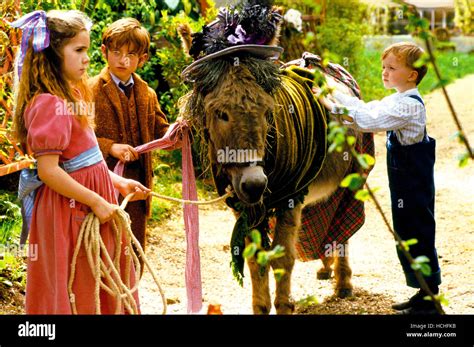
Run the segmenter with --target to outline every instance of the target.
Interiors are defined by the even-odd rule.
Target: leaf
[[[434,295],[434,298],[438,301],[439,301],[441,305],[446,306],[450,305],[448,299],[443,295],[445,294],[437,294],[439,295]],[[429,301],[433,301],[432,297],[428,295],[424,297],[423,298],[423,299]]]
[[[346,139],[347,144],[350,146],[354,145],[356,141],[356,137],[354,136],[348,136]]]
[[[221,315],[223,314],[221,310],[221,304],[209,304],[207,314],[210,315]]]
[[[431,269],[430,265],[425,263],[422,263],[420,269],[424,276],[430,276],[432,272]]]
[[[363,169],[368,169],[375,164],[375,160],[371,155],[367,154],[360,154],[358,155],[357,156],[357,160]]]
[[[270,259],[268,253],[269,252],[264,251],[260,251],[257,255],[257,263],[262,266],[266,266],[268,263]]]
[[[373,166],[375,163],[375,158],[372,156],[368,154],[364,154],[362,155],[366,162],[369,166]]]
[[[428,263],[430,261],[429,258],[423,255],[421,256],[419,256],[414,259],[415,262],[418,263],[422,264],[423,263]]]
[[[312,295],[311,295],[302,299],[297,302],[297,305],[304,307],[312,305],[314,305],[318,304],[318,300],[316,296]]]
[[[332,153],[336,148],[337,150],[338,145],[337,143],[333,142],[330,146],[328,150],[329,153]]]
[[[276,282],[279,282],[282,278],[286,272],[284,269],[280,268],[278,269],[274,269],[274,275]]]
[[[261,236],[260,232],[256,229],[252,229],[254,230],[251,230],[251,234],[250,236],[252,240],[256,245],[257,247],[261,247]]]
[[[272,259],[274,259],[282,257],[285,255],[285,251],[284,253],[285,248],[284,247],[280,245],[276,245],[274,249],[268,253],[270,253],[271,260]]]
[[[362,186],[364,181],[361,176],[357,173],[353,173],[345,177],[341,183],[340,186],[344,188],[348,188],[353,191],[357,190]]]
[[[408,239],[410,240],[402,241],[401,243],[404,249],[408,251],[409,251],[410,246],[413,245],[417,244],[418,242],[418,240],[416,239]]]
[[[355,199],[362,201],[365,201],[369,199],[370,198],[370,194],[369,194],[368,190],[364,189],[362,190],[357,191],[357,192],[354,197],[356,198]]]
[[[463,167],[465,167],[468,163],[470,158],[469,154],[470,153],[466,151],[466,152],[458,156],[458,166],[462,168]]]
[[[418,240],[416,239],[410,239],[403,242],[407,243],[405,244],[409,246],[414,245],[418,243]]]
[[[257,246],[255,243],[251,243],[244,249],[243,256],[245,258],[250,258],[254,256],[257,250]]]

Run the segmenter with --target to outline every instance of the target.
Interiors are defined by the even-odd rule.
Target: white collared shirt
[[[419,101],[409,96],[415,95],[421,98],[417,88],[414,88],[401,93],[398,92],[386,97],[379,101],[373,101],[366,103],[355,97],[349,96],[337,91],[332,94],[338,102],[348,109],[349,116],[353,117],[353,122],[344,121],[344,124],[364,132],[395,131],[396,136],[401,145],[409,145],[421,142],[424,138],[426,123],[426,109]],[[331,113],[341,114],[343,112],[338,108],[334,108]]]
[[[115,84],[117,85],[118,89],[124,93],[125,93],[119,86],[120,82],[121,83],[126,86],[130,85],[131,83],[133,86],[134,82],[133,75],[130,76],[129,80],[125,83],[111,72],[110,70],[109,72],[111,77]]]

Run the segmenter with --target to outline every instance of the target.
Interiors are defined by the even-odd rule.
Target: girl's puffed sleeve
[[[29,146],[34,153],[35,157],[43,155],[54,154],[61,155],[64,150],[69,146],[71,135],[73,116],[67,112],[65,101],[51,94],[41,94],[36,97],[31,105],[27,109],[24,116],[27,130],[27,141]]]

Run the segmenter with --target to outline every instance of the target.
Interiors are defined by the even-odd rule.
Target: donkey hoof
[[[281,303],[275,304],[275,308],[278,315],[291,315],[293,314],[295,310],[295,306],[294,302],[289,302],[285,303]]]
[[[339,288],[337,289],[336,290],[336,296],[339,298],[344,298],[351,297],[353,295],[352,290],[352,288]]]
[[[320,280],[326,280],[330,279],[332,274],[332,270],[327,271],[325,270],[319,270],[317,273],[317,279]]]
[[[270,311],[271,308],[264,305],[253,305],[253,310],[254,314],[259,315],[269,315]]]

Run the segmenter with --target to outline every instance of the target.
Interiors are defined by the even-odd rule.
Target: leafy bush
[[[4,191],[0,191],[0,244],[4,245],[10,243],[19,239],[18,237],[21,231],[21,227],[22,223],[20,207],[19,207],[16,196],[10,193]]]
[[[73,0],[51,1],[46,2],[29,0],[21,2],[22,12],[27,13],[39,9],[47,11],[53,9],[75,9],[84,11],[92,20],[94,24],[91,33],[91,45],[89,75],[96,76],[105,65],[100,49],[102,33],[109,24],[123,17],[135,17],[151,34],[151,43],[149,60],[137,73],[157,92],[161,106],[171,121],[175,121],[177,114],[176,101],[187,92],[187,87],[181,83],[180,74],[184,67],[190,63],[190,58],[185,55],[181,47],[181,41],[177,34],[176,28],[181,23],[188,23],[194,31],[200,30],[203,25],[211,18],[216,15],[213,0],[206,0],[210,6],[205,19],[200,16],[200,9],[197,1],[188,0],[162,1],[151,0],[145,1],[106,0],[97,0],[81,1]]]
[[[368,27],[364,19],[366,14],[366,6],[358,1],[354,0],[332,0],[328,2],[326,16],[323,24],[318,27],[316,38],[320,49],[330,51],[329,59],[344,66],[351,74],[356,74],[361,65],[360,56],[364,50],[362,36],[368,32]]]

